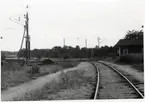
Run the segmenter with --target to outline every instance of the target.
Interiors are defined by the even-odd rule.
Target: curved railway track
[[[97,81],[96,88],[95,92],[94,99],[129,99],[140,98],[144,98],[144,96],[135,86],[131,81],[120,72],[114,68],[104,63],[98,62],[92,62],[92,63],[95,67],[97,71]]]

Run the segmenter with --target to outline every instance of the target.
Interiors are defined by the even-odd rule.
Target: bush
[[[3,66],[3,62],[1,60],[1,66]]]
[[[54,62],[53,61],[49,59],[46,59],[42,61],[43,66],[44,65],[49,64],[54,64]]]
[[[32,74],[37,73],[41,72],[40,71],[40,67],[37,65],[32,65],[32,66],[27,68],[27,72]]]
[[[5,60],[6,56],[5,58],[5,55],[2,54],[1,56],[1,60]]]
[[[133,55],[129,54],[131,55],[121,56],[119,60],[122,62],[129,63],[142,63],[143,61],[143,55],[138,55],[140,54],[136,55],[138,54],[134,55],[136,54]]]
[[[21,65],[14,63],[9,63],[11,62],[7,63],[3,63],[5,64],[1,67],[1,89],[2,91],[7,89],[7,88],[15,86],[21,84],[21,83],[29,81],[29,74],[25,72],[25,71],[24,67],[20,66]]]
[[[66,61],[61,63],[61,67],[65,69],[66,68],[71,68],[76,66],[80,63],[77,61]]]

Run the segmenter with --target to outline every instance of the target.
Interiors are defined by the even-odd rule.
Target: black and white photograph
[[[145,0],[0,0],[0,32],[1,70],[1,101],[78,101],[76,102],[83,101],[108,101],[115,100],[120,102],[123,101],[133,101],[144,102],[144,36],[145,14]]]

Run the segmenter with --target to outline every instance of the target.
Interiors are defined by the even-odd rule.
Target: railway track
[[[121,73],[117,70],[110,66],[100,62],[92,62],[93,66],[94,65],[97,70],[97,81],[96,88],[94,96],[94,99],[129,99],[144,98],[144,96],[135,86],[132,82]]]

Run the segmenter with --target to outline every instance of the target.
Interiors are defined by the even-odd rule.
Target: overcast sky
[[[9,20],[10,17],[20,16],[21,20],[26,11],[26,5],[29,4],[29,33],[31,37],[31,49],[38,48],[51,48],[55,46],[63,46],[63,37],[66,41],[66,45],[75,47],[77,44],[81,47],[85,47],[85,39],[87,39],[88,47],[95,47],[97,44],[97,37],[101,37],[101,46],[107,45],[110,46],[114,46],[118,40],[124,37],[126,33],[126,31],[134,29],[139,30],[141,29],[141,26],[145,24],[145,0],[5,0],[1,0],[0,7],[0,35],[4,38],[0,40],[0,44],[1,50],[17,51],[20,47],[23,33],[23,26],[20,25],[14,22]]]

